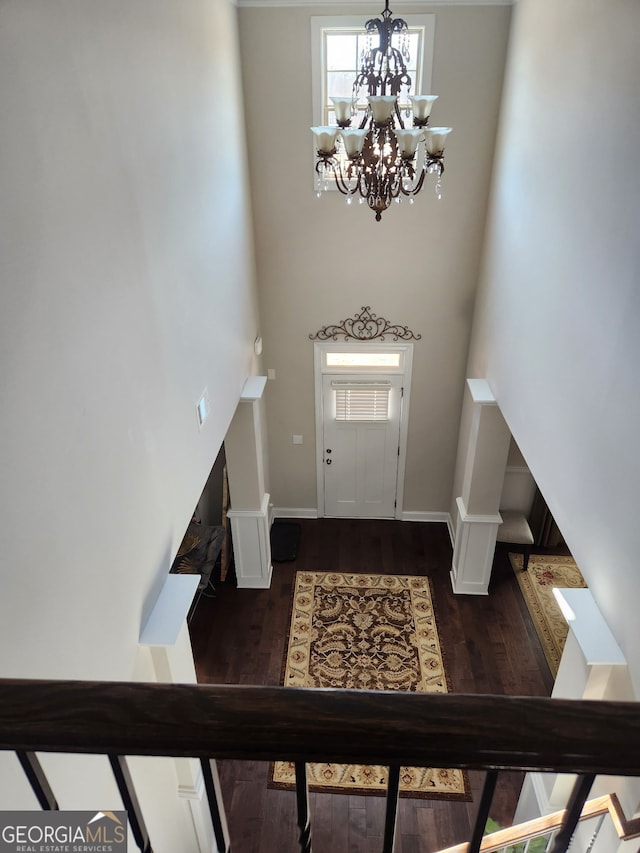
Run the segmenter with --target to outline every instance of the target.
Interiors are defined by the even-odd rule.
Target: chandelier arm
[[[400,187],[402,194],[409,197],[418,193],[419,193],[423,185],[427,172],[427,168],[423,167],[420,171],[420,174],[417,183],[413,187],[409,189],[405,189],[403,184],[401,181],[401,187]]]
[[[320,181],[325,182],[327,179],[324,174],[324,169],[329,169],[335,181],[338,190],[345,195],[349,195],[349,190],[344,181],[341,170],[339,161],[332,155],[324,155],[318,152],[318,159],[315,166],[315,171]]]
[[[336,161],[334,165],[333,170],[337,188],[345,196],[354,195],[356,190],[351,188],[345,179],[340,161]]]
[[[315,171],[318,177],[322,178],[322,167],[329,162],[328,161],[327,158],[321,157],[318,151],[316,156],[318,157],[316,162],[314,171]]]

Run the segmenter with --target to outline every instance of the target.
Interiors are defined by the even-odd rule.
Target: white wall
[[[640,454],[638,449],[640,337],[637,330],[640,311],[638,223],[640,219],[640,102],[638,98],[640,6],[630,0],[564,0],[522,0],[516,4],[492,206],[470,364],[469,375],[488,378],[503,414],[603,614],[630,663],[636,692],[640,686],[640,650],[637,607],[640,596],[640,526],[637,518]]]
[[[414,206],[392,206],[377,224],[372,212],[356,204],[348,209],[339,193],[328,193],[318,201],[313,190],[313,167],[310,21],[311,15],[356,14],[364,21],[380,10],[345,4],[335,7],[240,8],[239,15],[258,267],[258,279],[265,367],[276,369],[276,380],[269,383],[267,400],[272,502],[278,507],[311,508],[316,507],[316,485],[313,347],[308,334],[358,313],[364,304],[393,323],[407,324],[423,338],[415,344],[404,510],[443,512],[448,510],[467,351],[511,9],[507,6],[393,6],[394,15],[436,12],[433,91],[439,95],[432,121],[454,126],[447,149],[444,199],[438,204],[431,188],[423,189]],[[304,445],[292,445],[292,434],[304,435]]]
[[[146,651],[138,651],[138,633],[171,563],[227,429],[246,376],[254,370],[252,344],[258,327],[239,85],[235,7],[221,0],[5,0],[0,4],[0,285],[3,291],[0,318],[0,452],[2,456],[0,646],[0,676],[126,679],[142,673],[153,677]],[[213,412],[200,433],[194,406],[206,386]],[[172,849],[168,832],[166,844],[156,835],[154,850]]]

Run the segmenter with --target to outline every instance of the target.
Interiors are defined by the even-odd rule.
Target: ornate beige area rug
[[[447,693],[447,682],[433,609],[429,579],[424,577],[306,572],[297,572],[295,582],[288,648],[284,665],[283,682],[285,686],[410,691]],[[308,764],[307,772],[310,790],[354,794],[386,794],[387,767],[339,764]],[[467,776],[462,770],[403,767],[400,776],[400,795],[421,798],[470,799]],[[292,788],[295,781],[294,765],[289,762],[276,762],[273,767],[271,785]]]
[[[574,560],[566,556],[558,556],[530,555],[527,570],[522,570],[523,558],[520,554],[510,553],[509,557],[525,601],[540,640],[552,674],[556,676],[568,632],[568,625],[553,594],[553,587],[564,587],[583,588],[587,586]]]

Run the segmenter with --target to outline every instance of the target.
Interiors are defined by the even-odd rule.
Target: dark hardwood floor
[[[549,695],[554,683],[508,560],[506,547],[498,545],[489,596],[454,596],[449,578],[452,552],[446,525],[390,521],[321,519],[300,521],[302,533],[296,562],[275,563],[270,590],[237,590],[232,579],[217,585],[216,598],[201,598],[190,626],[198,679],[200,683],[279,684],[285,650],[293,579],[297,570],[329,570],[430,576],[432,583],[435,611],[447,672],[453,692],[522,695]],[[218,763],[234,853],[293,853],[298,849],[294,793],[267,788],[268,765],[257,762],[226,761]],[[381,850],[384,815],[384,797],[310,794],[313,853],[367,853]],[[472,803],[402,798],[399,806],[396,853],[431,853],[443,847],[468,840],[482,781],[482,774],[471,773]],[[510,824],[523,777],[519,774],[502,774],[492,809],[492,817],[504,826]]]

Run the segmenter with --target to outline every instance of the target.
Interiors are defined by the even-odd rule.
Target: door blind
[[[381,422],[389,420],[389,403],[390,383],[374,383],[332,382],[335,395],[335,417],[336,421],[348,422],[353,421],[372,421]]]

